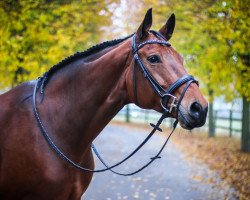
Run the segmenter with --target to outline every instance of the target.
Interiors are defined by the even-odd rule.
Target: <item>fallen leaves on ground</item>
[[[226,187],[226,182],[230,184],[233,187],[240,192],[235,192],[236,198],[240,200],[250,200],[250,153],[244,153],[240,151],[240,140],[236,138],[231,138],[227,136],[217,136],[214,138],[208,138],[207,133],[195,132],[191,133],[182,129],[177,129],[175,133],[171,138],[171,141],[174,142],[175,146],[179,149],[185,154],[186,158],[192,161],[194,158],[203,163],[207,164],[210,168],[218,173],[223,181],[219,187],[221,188]],[[112,123],[120,125],[120,126],[138,128],[147,131],[151,130],[150,126],[143,124],[129,123],[119,122],[113,121]],[[192,178],[197,181],[204,181],[208,183],[213,183],[216,185],[216,180],[209,178],[204,177],[204,173],[200,175],[194,175]],[[163,134],[165,135],[167,131],[165,130]],[[226,195],[224,199],[228,199]]]
[[[221,179],[225,180],[237,190],[239,191],[238,198],[241,200],[246,200],[250,199],[250,153],[244,153],[240,151],[240,140],[223,136],[212,138],[208,138],[207,134],[197,133],[191,133],[184,131],[178,131],[179,133],[175,134],[172,139],[177,147],[178,148],[185,153],[186,157],[190,159],[195,158],[207,164],[211,169],[216,170],[219,174]],[[194,179],[200,180],[200,177],[194,177]]]

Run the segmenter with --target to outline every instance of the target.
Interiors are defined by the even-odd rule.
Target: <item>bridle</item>
[[[138,53],[139,50],[144,46],[148,44],[159,44],[168,47],[172,46],[171,45],[168,41],[165,41],[165,39],[159,32],[154,31],[150,31],[150,32],[164,40],[152,40],[146,41],[142,43],[137,46],[136,43],[136,36],[134,35],[132,39],[132,47],[134,55],[133,74],[133,91],[135,102],[138,106],[137,90],[136,83],[136,65],[137,63],[139,67],[142,72],[144,77],[148,80],[152,87],[154,91],[161,99],[161,105],[164,111],[171,113],[173,109],[173,108],[178,106],[176,99],[177,101],[177,99],[174,95],[174,94],[179,87],[186,83],[188,84],[187,88],[188,88],[191,83],[194,82],[198,85],[199,85],[197,80],[195,80],[193,76],[189,75],[185,75],[179,79],[171,85],[165,90],[155,79],[148,70],[143,63]],[[171,102],[169,109],[167,105],[171,98],[172,98],[172,104]],[[183,95],[184,95],[187,89],[183,89]],[[179,100],[179,104],[180,106],[180,101],[183,99]]]
[[[150,159],[150,161],[136,171],[129,173],[122,173],[114,171],[113,168],[117,167],[123,163],[135,154],[152,136],[157,130],[162,131],[160,127],[159,127],[164,119],[170,116],[173,109],[176,109],[176,112],[178,112],[180,104],[187,90],[191,83],[196,83],[198,86],[198,81],[195,80],[193,76],[187,75],[183,76],[171,85],[168,89],[164,90],[162,86],[157,82],[148,70],[144,65],[138,53],[139,50],[144,46],[150,44],[156,44],[163,45],[167,47],[172,45],[159,33],[155,31],[150,31],[150,32],[164,40],[149,40],[142,43],[138,45],[136,43],[136,33],[132,37],[132,48],[134,56],[133,73],[133,91],[136,105],[138,105],[136,81],[136,65],[141,70],[144,76],[149,82],[156,94],[160,97],[161,105],[163,109],[163,113],[156,125],[150,124],[153,128],[152,130],[140,145],[133,151],[127,156],[119,162],[111,166],[107,165],[93,144],[90,144],[94,152],[99,159],[103,164],[106,167],[102,169],[93,170],[85,168],[78,164],[73,161],[64,154],[57,146],[53,141],[46,130],[41,120],[37,109],[36,102],[36,94],[38,89],[41,88],[41,93],[43,93],[43,83],[45,78],[46,80],[46,75],[38,78],[35,85],[33,93],[33,111],[39,127],[43,135],[51,148],[64,160],[69,164],[74,167],[84,172],[103,172],[109,170],[116,174],[124,176],[128,176],[133,175],[139,172],[148,166],[154,161],[159,158],[161,153],[168,142],[178,123],[178,119],[174,122],[172,131],[168,136],[166,140],[156,155]],[[174,95],[177,89],[185,83],[186,84],[178,100]],[[172,99],[169,108],[168,106],[170,99]]]

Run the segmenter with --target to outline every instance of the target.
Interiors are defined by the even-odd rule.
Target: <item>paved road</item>
[[[206,166],[185,160],[184,155],[170,142],[162,154],[162,159],[159,159],[154,163],[143,171],[136,175],[129,177],[118,176],[110,172],[95,174],[93,179],[89,187],[82,200],[112,200],[123,199],[162,200],[170,199],[177,200],[222,199],[234,199],[232,195],[233,189],[221,181],[218,177],[215,172],[211,172]],[[125,127],[114,125],[108,125],[94,143],[101,154],[109,164],[115,163],[124,157],[144,139],[146,130]],[[118,171],[128,172],[132,171],[143,165],[148,159],[154,155],[164,141],[165,136],[159,135],[155,135],[145,147],[135,156],[131,160],[121,167],[117,168]],[[102,164],[96,160],[96,168],[101,168]]]

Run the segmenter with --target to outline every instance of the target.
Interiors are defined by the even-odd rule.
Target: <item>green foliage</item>
[[[250,55],[248,41],[247,41],[250,37],[249,24],[250,26],[249,16],[250,2],[234,0],[229,0],[225,1],[217,1],[211,4],[201,13],[204,19],[201,22],[204,39],[203,43],[204,47],[203,51],[200,51],[204,54],[198,58],[199,63],[204,67],[209,70],[209,78],[207,82],[208,90],[212,91],[213,96],[225,95],[226,99],[231,100],[237,96],[242,96],[250,100]]]
[[[108,9],[108,4],[114,1],[64,1],[54,1],[42,0],[38,1],[26,0],[22,0],[16,1],[8,0],[0,2],[0,64],[0,88],[14,86],[21,82],[35,78],[53,65],[76,51],[81,51],[94,44],[100,41],[102,34],[100,35],[101,27],[110,25],[110,13]]]
[[[196,31],[188,36],[193,40],[189,45],[192,55],[196,58],[190,63],[194,63],[196,73],[201,77],[205,84],[211,101],[212,101],[214,96],[224,95],[228,101],[239,95],[250,99],[250,62],[249,64],[250,55],[248,41],[250,37],[249,22],[249,16],[250,2],[245,1],[231,0],[221,1],[204,1],[199,3],[199,10],[195,12],[193,28],[190,30]]]

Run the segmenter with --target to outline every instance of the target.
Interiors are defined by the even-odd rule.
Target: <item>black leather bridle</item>
[[[133,89],[134,93],[135,103],[138,104],[136,84],[136,65],[141,70],[145,78],[148,80],[156,94],[160,97],[161,105],[163,109],[163,113],[156,125],[150,124],[153,128],[149,134],[139,146],[133,151],[129,155],[119,162],[111,166],[107,165],[105,161],[102,158],[93,144],[91,146],[94,152],[99,159],[104,164],[105,168],[101,169],[93,170],[83,167],[73,161],[64,154],[57,146],[53,141],[46,130],[41,120],[37,109],[36,102],[36,95],[38,88],[41,88],[40,92],[43,93],[43,88],[42,84],[46,76],[41,77],[37,80],[34,88],[33,97],[33,111],[39,127],[41,131],[48,143],[51,148],[63,159],[72,166],[84,172],[103,172],[109,170],[116,174],[124,176],[129,176],[135,174],[139,172],[151,164],[155,160],[159,158],[161,153],[168,142],[178,123],[178,119],[174,122],[172,131],[168,136],[166,140],[156,155],[150,159],[150,161],[136,171],[129,173],[122,173],[114,171],[113,168],[117,167],[123,163],[135,154],[152,136],[157,130],[162,131],[160,127],[159,127],[164,119],[170,116],[170,115],[174,108],[178,114],[180,104],[187,90],[191,83],[196,83],[198,86],[198,81],[195,80],[193,76],[187,75],[180,78],[165,90],[155,79],[144,65],[138,53],[139,50],[144,46],[150,44],[156,44],[163,45],[167,47],[171,46],[169,42],[165,40],[163,36],[159,33],[155,31],[150,31],[155,35],[163,40],[149,40],[142,43],[138,45],[136,43],[136,33],[132,37],[132,48],[134,56],[133,73]],[[185,83],[186,84],[178,100],[174,95],[177,89]],[[168,106],[170,99],[173,99],[169,106]]]
[[[184,76],[180,78],[166,89],[162,89],[164,88],[158,83],[145,66],[142,61],[138,53],[139,50],[144,46],[148,44],[157,44],[162,45],[168,47],[172,45],[167,41],[165,41],[164,37],[159,33],[155,31],[151,31],[153,34],[159,37],[164,39],[163,41],[161,40],[152,40],[146,41],[142,43],[137,46],[136,43],[136,36],[134,35],[132,39],[132,47],[134,55],[133,74],[133,87],[135,103],[135,104],[139,105],[138,104],[136,81],[136,66],[140,66],[139,67],[142,72],[144,77],[148,80],[156,94],[160,97],[161,101],[161,105],[164,111],[171,113],[173,109],[173,108],[178,106],[177,101],[176,102],[177,98],[173,95],[179,87],[186,83],[187,83],[188,87],[192,82],[194,82],[198,85],[199,85],[197,80],[195,80],[193,76],[189,75],[184,75]],[[172,102],[168,108],[168,102],[169,102],[172,97]],[[182,92],[184,96],[187,89]],[[179,102],[180,104],[180,99]]]

